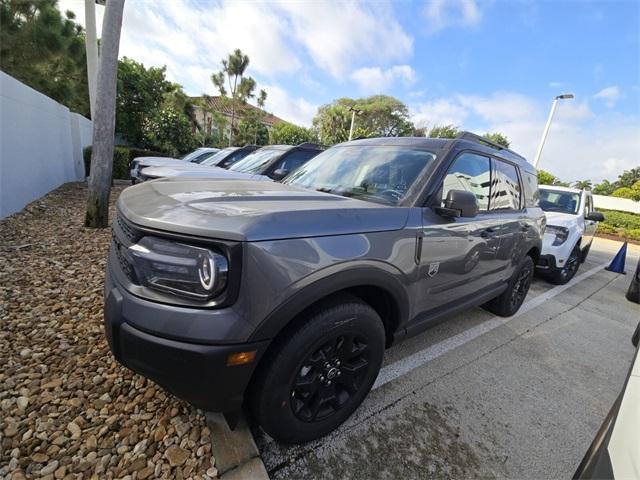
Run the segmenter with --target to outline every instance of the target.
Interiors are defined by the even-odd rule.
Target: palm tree
[[[229,85],[229,92],[231,96],[231,126],[229,138],[229,146],[232,146],[233,136],[233,131],[235,123],[236,104],[240,99],[243,103],[246,99],[251,97],[255,88],[255,82],[251,77],[243,78],[245,72],[249,64],[249,57],[242,53],[241,49],[236,49],[233,53],[228,55],[228,58],[222,60],[222,70],[216,74],[212,74],[212,81],[220,92],[221,96],[226,96],[226,89],[224,85],[226,79]]]
[[[108,207],[112,173],[114,141],[118,55],[124,4],[124,0],[109,0],[106,5],[102,29],[100,64],[97,81],[95,118],[93,118],[93,143],[90,173],[88,185],[89,189],[85,219],[85,226],[95,228],[103,228],[108,226]]]
[[[592,181],[590,180],[584,180],[580,181],[576,181],[574,184],[574,188],[580,189],[583,190],[591,190],[592,188]]]

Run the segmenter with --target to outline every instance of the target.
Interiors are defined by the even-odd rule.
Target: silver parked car
[[[140,172],[143,168],[154,166],[183,165],[188,164],[197,164],[205,160],[219,152],[221,149],[205,147],[201,147],[180,158],[164,157],[156,157],[152,156],[144,157],[138,157],[134,158],[131,164],[130,177],[131,175],[132,185],[141,181]]]

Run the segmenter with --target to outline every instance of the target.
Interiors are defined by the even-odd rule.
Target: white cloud
[[[405,87],[409,87],[415,83],[416,79],[416,73],[410,65],[395,65],[385,70],[378,67],[367,67],[359,69],[352,73],[351,77],[360,87],[365,93],[381,93],[386,91],[392,87],[397,83],[401,84]]]
[[[271,112],[282,119],[301,126],[309,127],[317,111],[318,106],[311,103],[300,97],[294,98],[282,88],[276,85],[266,85],[264,87],[268,94],[265,107],[267,111]]]
[[[621,93],[618,86],[611,86],[601,90],[594,95],[594,98],[605,102],[606,106],[610,108],[614,107],[617,102],[621,97]]]
[[[427,22],[427,29],[430,33],[434,33],[448,27],[457,26],[473,26],[478,24],[482,19],[482,13],[476,1],[477,0],[427,0],[423,12],[425,18]]]
[[[375,61],[379,63],[386,63],[405,59],[412,54],[413,40],[403,29],[395,18],[388,4],[355,1],[345,2],[334,0],[309,2],[281,2],[277,6],[288,18],[295,37],[306,49],[316,65],[338,78],[357,66]]]
[[[559,104],[541,158],[540,167],[553,173],[566,181],[589,179],[596,182],[606,178],[613,180],[623,171],[637,166],[640,147],[640,118],[636,115],[626,115],[611,113],[596,115],[591,111],[587,102],[566,101]],[[468,95],[456,95],[446,98],[435,99],[411,106],[413,121],[430,127],[449,123],[480,133],[491,131],[499,131],[508,137],[514,150],[532,160],[540,139],[550,104],[524,95],[512,92],[497,92],[488,96]]]

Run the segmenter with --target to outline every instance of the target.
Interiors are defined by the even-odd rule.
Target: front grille
[[[125,220],[118,211],[112,227],[112,241],[114,252],[121,270],[132,283],[138,283],[134,268],[127,258],[125,251],[129,246],[137,242],[142,236],[138,231]]]
[[[141,238],[141,235],[131,226],[128,223],[122,216],[118,211],[116,218],[116,222],[118,226],[120,231],[122,232],[129,242],[134,243]]]

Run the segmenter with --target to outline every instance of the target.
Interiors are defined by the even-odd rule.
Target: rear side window
[[[274,169],[283,169],[291,172],[295,170],[304,164],[319,153],[318,151],[302,150],[297,150],[286,156],[278,162]]]
[[[525,207],[538,207],[540,194],[539,195],[538,182],[537,175],[532,173],[527,172],[523,172],[523,182],[525,198]]]
[[[488,157],[472,153],[462,153],[454,162],[449,169],[444,180],[442,195],[442,200],[446,199],[447,195],[450,190],[463,190],[468,191],[474,194],[478,201],[480,211],[487,211],[489,204],[489,199],[491,178],[490,161]]]
[[[493,159],[493,169],[490,210],[519,210],[521,205],[521,189],[516,166],[499,160]]]

